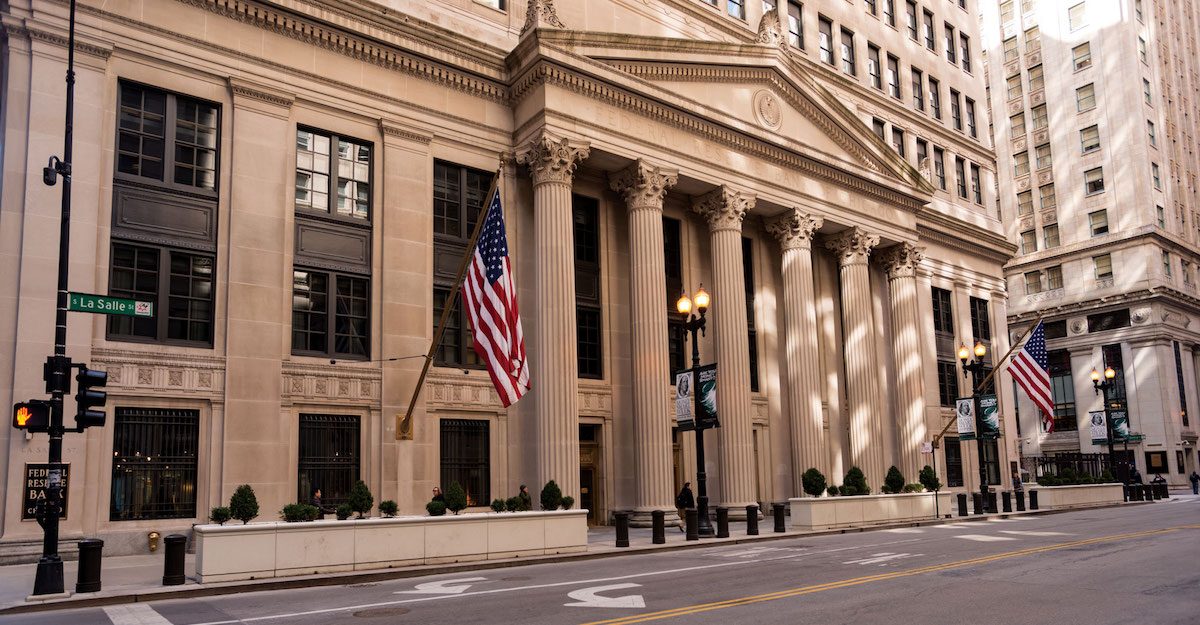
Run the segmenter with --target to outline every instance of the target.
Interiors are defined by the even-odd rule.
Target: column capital
[[[811,249],[812,239],[815,232],[823,226],[823,218],[806,213],[798,208],[793,208],[768,221],[765,230],[779,241],[783,249]]]
[[[754,207],[756,200],[755,195],[734,190],[725,185],[703,195],[694,197],[692,209],[704,217],[708,223],[710,232],[729,230],[741,231],[742,222],[747,211]]]
[[[871,249],[877,245],[880,239],[878,235],[870,234],[857,227],[852,227],[835,236],[826,242],[826,247],[836,253],[842,266],[867,263]]]
[[[590,145],[586,142],[573,141],[565,138],[558,138],[543,130],[517,155],[518,162],[529,166],[535,186],[545,183],[555,183],[570,184],[577,164],[590,155]]]
[[[917,246],[906,242],[888,247],[881,251],[880,259],[885,268],[888,279],[905,278],[915,278],[917,268],[924,257],[924,247]]]
[[[661,210],[666,191],[678,182],[678,174],[676,170],[671,170],[651,165],[640,159],[636,163],[625,169],[608,175],[611,189],[621,194],[625,200],[629,210],[652,208]]]

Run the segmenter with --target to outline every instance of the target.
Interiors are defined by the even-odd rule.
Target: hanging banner
[[[1091,440],[1092,444],[1099,445],[1103,445],[1108,443],[1108,438],[1106,418],[1104,411],[1091,411],[1089,415]]]
[[[979,403],[978,407],[980,419],[980,430],[978,433],[979,438],[984,439],[998,439],[1000,436],[1000,419],[997,396],[993,394],[979,395]]]
[[[1113,438],[1114,442],[1134,442],[1129,427],[1129,422],[1127,410],[1110,410],[1109,417],[1112,421]]]
[[[677,427],[682,430],[690,430],[694,428],[693,401],[692,390],[693,386],[691,370],[681,371],[675,374],[675,386],[676,390],[675,405]]]
[[[695,416],[697,428],[704,429],[720,427],[717,411],[717,390],[716,386],[717,380],[716,364],[709,364],[698,367],[695,389],[699,399],[696,405],[697,415]]]
[[[956,411],[958,432],[960,440],[975,440],[975,404],[973,396],[965,398],[960,398],[956,400]]]

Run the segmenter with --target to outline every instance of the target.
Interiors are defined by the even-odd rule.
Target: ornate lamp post
[[[706,485],[705,461],[703,429],[700,425],[699,416],[701,399],[696,378],[693,382],[692,389],[694,405],[693,412],[696,446],[697,472],[697,490],[698,536],[714,536],[715,532],[708,517],[708,499]],[[676,304],[677,312],[689,316],[683,327],[685,332],[690,332],[692,344],[692,366],[693,376],[697,376],[700,364],[699,345],[697,333],[704,334],[706,323],[706,313],[711,303],[710,295],[701,286],[691,299],[686,292],[682,293]]]
[[[1109,390],[1115,385],[1115,370],[1111,367],[1106,367],[1103,373],[1103,380],[1100,373],[1094,368],[1090,374],[1095,394],[1102,394],[1104,401],[1104,409],[1106,428],[1109,470],[1115,476],[1119,475],[1114,459],[1114,432],[1110,410],[1111,399]],[[1127,481],[1121,478],[1121,482]]]
[[[971,351],[961,343],[957,354],[962,366],[964,378],[970,373],[972,380],[972,399],[975,410],[975,420],[976,438],[978,453],[981,503],[981,507],[986,510],[988,506],[988,495],[989,491],[986,467],[983,456],[983,446],[979,397],[982,390],[982,383],[986,377],[985,370],[987,366],[984,360],[987,353],[987,347],[981,342],[977,341],[973,349],[975,360],[970,360]]]

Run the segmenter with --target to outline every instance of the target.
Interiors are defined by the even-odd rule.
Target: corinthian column
[[[558,483],[563,493],[579,499],[579,472],[577,374],[576,301],[574,278],[573,222],[571,195],[573,174],[577,164],[589,155],[588,144],[555,138],[542,131],[518,157],[519,162],[528,165],[532,175],[534,192],[536,291],[537,318],[534,333],[538,357],[531,361],[533,369],[531,377],[538,437],[538,486],[552,479]]]
[[[820,385],[821,369],[818,351],[814,277],[812,259],[812,236],[823,224],[822,218],[809,215],[798,209],[792,209],[768,224],[767,229],[781,243],[786,356],[788,381],[787,387],[793,466],[793,494],[798,497],[803,493],[801,475],[810,467],[826,470]]]
[[[632,350],[633,416],[636,445],[635,522],[648,524],[652,510],[673,510],[671,439],[672,421],[663,399],[669,373],[669,366],[662,210],[664,195],[677,181],[677,173],[651,166],[639,160],[636,164],[610,177],[610,187],[624,196],[629,213],[631,325]]]
[[[747,320],[741,239],[741,226],[745,213],[755,205],[755,197],[723,186],[694,200],[693,209],[707,219],[711,240],[711,260],[713,277],[712,300],[718,379],[717,385],[718,433],[720,444],[720,465],[715,473],[720,478],[722,503],[734,512],[756,502],[752,431]]]
[[[908,243],[902,243],[884,250],[880,257],[886,269],[889,284],[892,319],[892,337],[893,357],[896,368],[897,430],[899,434],[898,446],[901,470],[909,481],[914,481],[922,465],[920,445],[926,439],[924,377],[921,367],[920,334],[920,318],[916,280],[916,269],[923,257],[923,249]]]
[[[843,345],[849,413],[849,434],[853,464],[862,470],[873,493],[880,491],[886,469],[884,465],[884,443],[880,413],[875,330],[868,263],[870,251],[879,241],[879,237],[855,228],[851,228],[827,242],[827,247],[838,255],[840,263],[841,303],[843,326]]]

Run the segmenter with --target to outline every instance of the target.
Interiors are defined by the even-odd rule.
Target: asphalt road
[[[649,622],[689,623],[950,624],[1200,624],[1200,498],[1188,496],[1154,504],[1013,519],[887,530],[520,567],[356,585],[264,592],[0,617],[0,623],[93,625],[374,624],[581,623],[612,625]]]

